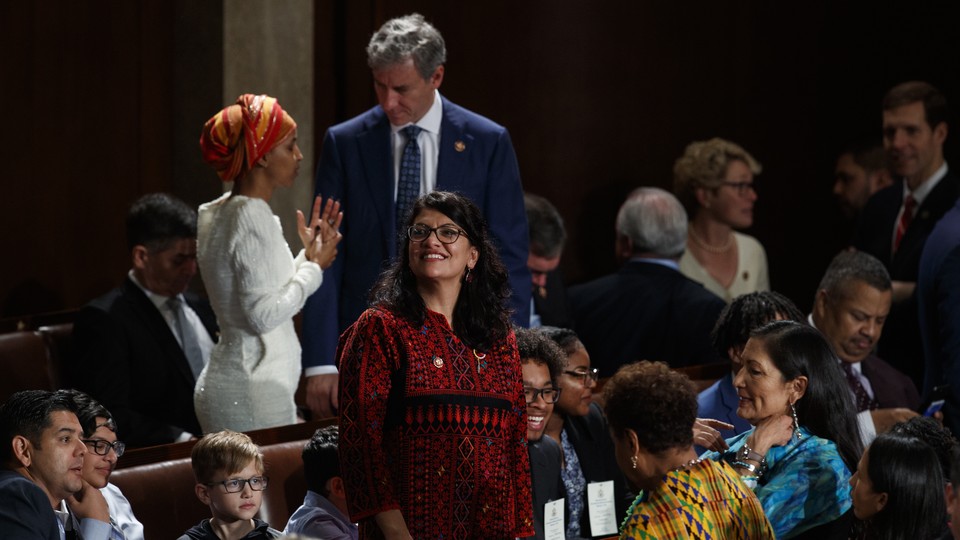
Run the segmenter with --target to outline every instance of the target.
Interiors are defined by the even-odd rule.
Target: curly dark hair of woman
[[[944,480],[934,449],[917,438],[897,434],[887,433],[877,437],[867,450],[867,472],[875,493],[887,493],[887,501],[882,510],[868,520],[865,537],[872,540],[907,540],[938,537],[946,522],[944,488]]]
[[[476,205],[464,196],[457,193],[435,191],[421,197],[415,202],[406,223],[408,228],[424,209],[431,209],[443,214],[465,231],[466,237],[480,254],[472,273],[472,279],[469,283],[464,280],[454,309],[453,332],[468,346],[483,351],[506,336],[511,328],[506,300],[510,294],[508,275],[490,238],[487,225]],[[385,307],[418,325],[422,325],[426,315],[426,307],[418,292],[416,278],[410,269],[409,250],[410,241],[405,227],[400,233],[398,256],[390,267],[382,273],[370,294],[370,304]]]
[[[760,341],[764,350],[781,373],[785,382],[803,375],[808,379],[805,395],[795,403],[799,424],[808,428],[814,435],[835,442],[840,455],[849,470],[855,472],[863,449],[852,396],[836,355],[830,345],[819,331],[807,325],[792,321],[773,321],[752,332],[750,337]]]
[[[751,331],[777,319],[805,322],[806,318],[791,300],[779,293],[771,291],[760,291],[739,296],[723,309],[711,333],[712,345],[722,358],[728,358],[730,348],[742,348],[749,338]]]
[[[556,343],[562,349],[566,356],[568,356],[583,348],[583,346],[575,332],[570,329],[551,326],[542,326],[539,329],[544,335]],[[563,364],[566,365],[566,359]]]
[[[890,433],[914,437],[928,444],[937,454],[945,481],[949,481],[952,476],[952,462],[954,453],[960,450],[960,442],[953,436],[949,430],[931,417],[923,416],[915,416],[904,422],[899,422],[891,428]]]
[[[686,448],[693,444],[692,428],[697,415],[697,395],[696,388],[687,376],[672,370],[662,362],[643,361],[622,366],[603,388],[605,402],[604,410],[612,431],[620,438],[628,428],[635,432],[639,442],[645,450],[655,454],[673,448]]]

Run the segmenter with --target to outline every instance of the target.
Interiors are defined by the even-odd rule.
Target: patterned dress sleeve
[[[401,353],[393,320],[387,313],[369,308],[342,336],[338,349],[338,363],[340,371],[339,448],[342,475],[345,483],[349,512],[352,520],[357,521],[381,512],[400,508],[390,468],[390,460],[384,448],[384,427],[393,374],[401,364]]]
[[[816,526],[835,520],[845,513],[851,506],[849,479],[850,473],[841,458],[834,442],[817,437],[810,437],[780,459],[762,479],[755,492],[772,524],[778,539],[788,539]]]
[[[516,513],[517,537],[526,537],[534,534],[531,477],[528,447],[526,437],[526,403],[523,391],[522,374],[515,334],[511,331],[507,337],[504,357],[504,361],[510,361],[517,376],[512,393],[514,410],[518,419],[512,444],[513,452],[514,472],[513,477],[516,506]]]
[[[233,258],[233,265],[236,271],[237,291],[246,321],[252,333],[263,334],[288,321],[301,310],[306,300],[322,283],[322,272],[318,264],[307,261],[302,251],[295,260],[291,256],[276,218],[263,201],[250,199],[238,210]],[[277,275],[278,271],[292,267],[292,271],[285,275]]]

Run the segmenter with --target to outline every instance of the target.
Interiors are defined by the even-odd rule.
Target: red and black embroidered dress
[[[468,347],[454,335],[443,315],[428,310],[424,324],[420,327],[383,308],[368,309],[341,337],[338,352],[340,375],[340,459],[351,518],[360,523],[360,538],[376,538],[381,536],[372,516],[380,512],[399,508],[414,539],[516,538],[533,535],[529,464],[526,443],[526,406],[522,389],[522,373],[513,332],[484,354]]]

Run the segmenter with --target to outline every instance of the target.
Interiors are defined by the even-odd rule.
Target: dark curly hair
[[[960,450],[960,444],[950,431],[931,417],[921,416],[916,416],[906,421],[897,423],[891,428],[890,433],[914,437],[926,443],[936,452],[943,474],[945,481],[949,481],[952,473],[952,461],[954,452]]]
[[[566,355],[561,348],[541,331],[537,329],[514,328],[521,363],[531,361],[539,365],[547,365],[552,383],[556,386],[559,377],[566,363]]]
[[[301,455],[304,466],[304,474],[306,478],[308,489],[329,498],[330,492],[326,486],[328,480],[341,475],[339,456],[338,452],[339,442],[339,432],[337,424],[317,429],[302,451]]]
[[[785,382],[793,380],[802,375],[807,377],[807,386],[804,396],[796,402],[796,411],[799,422],[817,436],[835,442],[842,459],[849,470],[856,470],[863,449],[852,396],[834,350],[823,335],[813,327],[793,321],[782,320],[769,323],[751,332],[751,339],[760,340],[763,349],[780,372]]]
[[[548,338],[558,345],[565,354],[563,362],[564,368],[567,364],[566,357],[584,348],[582,343],[576,333],[570,329],[551,326],[542,326],[539,330]]]
[[[805,317],[791,300],[781,294],[770,291],[763,291],[750,293],[739,296],[730,304],[723,309],[711,333],[713,347],[722,357],[727,359],[729,348],[743,348],[750,336],[750,332],[757,328],[778,318],[800,322],[805,322]]]
[[[694,385],[687,376],[672,370],[663,362],[642,361],[623,366],[604,386],[603,393],[605,402],[604,410],[611,429],[618,438],[622,437],[627,429],[633,430],[644,449],[655,454],[673,448],[686,448],[693,444],[692,428],[697,415],[697,393]]]
[[[75,405],[75,412],[83,430],[83,436],[90,438],[98,428],[97,417],[105,418],[107,420],[100,425],[105,426],[115,433],[119,430],[110,412],[101,404],[88,395],[78,390],[72,389],[61,390],[72,399]]]
[[[490,238],[487,225],[478,207],[466,197],[458,193],[435,191],[419,198],[415,203],[400,234],[398,256],[389,268],[383,272],[370,293],[370,304],[385,307],[418,326],[424,323],[427,308],[417,290],[416,278],[410,268],[409,243],[406,230],[424,209],[431,209],[443,214],[464,230],[469,241],[480,253],[472,274],[471,282],[464,281],[454,308],[453,332],[469,347],[485,351],[508,334],[510,330],[510,313],[505,303],[510,294],[508,275]]]

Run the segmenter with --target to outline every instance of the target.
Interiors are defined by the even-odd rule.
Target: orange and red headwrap
[[[205,123],[200,139],[200,143],[203,159],[213,167],[224,182],[234,181],[248,170],[277,144],[283,140],[297,127],[292,117],[283,110],[275,98],[265,95],[244,94],[239,97],[236,103],[224,108]]]

